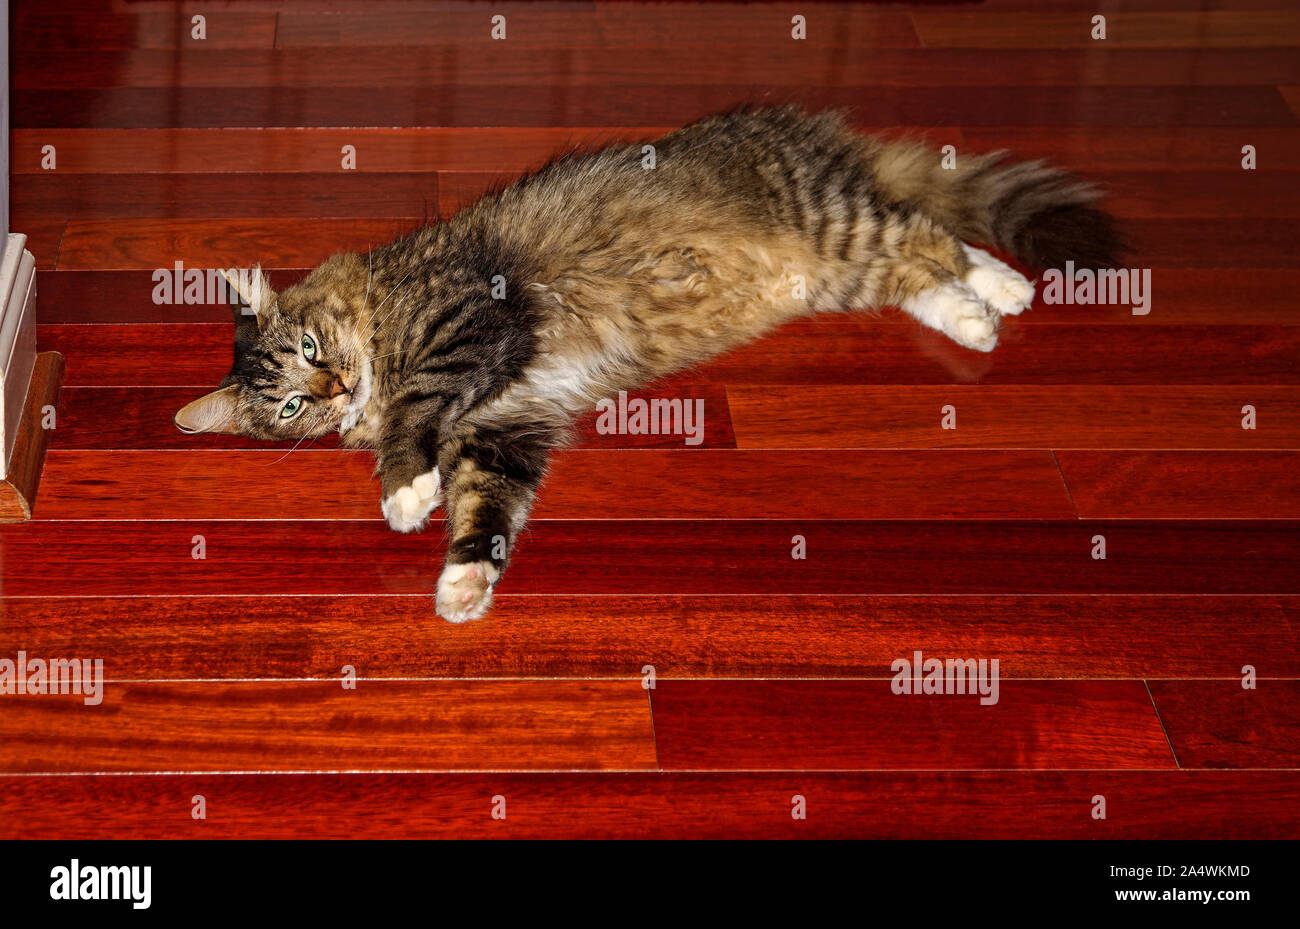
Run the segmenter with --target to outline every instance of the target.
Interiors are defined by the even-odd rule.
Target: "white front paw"
[[[427,521],[429,514],[441,504],[442,498],[439,473],[436,467],[432,471],[417,476],[411,484],[400,488],[382,502],[381,509],[389,525],[393,530],[405,533],[422,529]]]
[[[438,581],[436,599],[437,614],[451,623],[461,623],[484,616],[491,604],[493,585],[501,574],[491,562],[481,561],[446,566]]]

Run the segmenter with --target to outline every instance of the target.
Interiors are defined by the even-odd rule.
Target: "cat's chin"
[[[361,374],[351,399],[338,426],[338,434],[345,438],[358,427],[364,419],[366,407],[369,401],[371,392],[371,380],[368,362],[362,366]]]

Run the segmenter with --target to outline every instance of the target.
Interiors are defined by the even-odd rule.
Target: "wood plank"
[[[1039,387],[983,384],[963,386],[799,386],[729,387],[728,400],[738,444],[741,448],[828,449],[1027,447],[1063,449],[1300,449],[1300,389],[1293,387],[1239,386],[1170,387],[1166,386],[1114,387],[1103,385]],[[1080,469],[1105,469],[1107,462],[1120,466],[1124,458],[1105,453],[1067,453]],[[1257,429],[1242,429],[1243,406],[1255,406]],[[942,428],[948,405],[955,409],[955,429]],[[1240,462],[1268,459],[1264,454]]]
[[[1053,456],[1047,451],[930,451],[824,452],[812,463],[800,452],[689,449],[682,445],[672,450],[569,450],[556,455],[532,513],[536,519],[760,519],[770,518],[849,519],[936,519],[1071,518],[1075,514]],[[381,494],[371,453],[298,448],[287,442],[282,449],[188,451],[52,451],[47,458],[44,489],[36,514],[41,519],[150,519],[164,512],[175,519],[295,519],[303,514],[301,488],[312,487],[310,513],[315,519],[378,519]],[[953,494],[951,488],[966,485],[982,487],[978,494]],[[796,478],[814,468],[818,479],[810,483]]]
[[[336,678],[347,663],[363,678],[459,677],[616,678],[638,677],[648,663],[657,677],[851,678],[892,676],[891,662],[915,648],[940,656],[985,655],[999,658],[1002,678],[1235,678],[1247,662],[1276,677],[1300,677],[1300,597],[1151,595],[950,596],[856,595],[533,596],[513,593],[508,579],[485,620],[457,625],[436,620],[429,593],[406,595],[189,596],[109,597],[0,597],[0,655],[96,656],[115,680],[242,678]]]
[[[195,266],[219,266],[221,262],[261,262],[273,267],[310,267],[338,249],[362,249],[388,241],[419,226],[419,222],[388,217],[362,217],[316,221],[306,226],[298,219],[262,218],[252,219],[180,219],[74,220],[66,225],[59,254],[59,267],[70,270],[119,270],[169,267],[176,259]],[[1300,259],[1290,247],[1291,220],[1264,217],[1255,219],[1129,219],[1124,228],[1136,247],[1130,262],[1142,268],[1300,268]]]
[[[1244,689],[1240,678],[1226,681],[1184,680],[1150,682],[1151,691],[1180,766],[1210,768],[1300,768],[1300,680],[1257,680],[1255,689]],[[1271,675],[1270,663],[1266,657],[1257,666],[1258,674]]]
[[[182,276],[179,300],[192,299],[200,302],[185,303],[175,301],[175,265],[153,270],[38,271],[37,278],[41,323],[230,323],[230,310],[224,286],[208,288],[207,269],[200,268],[204,273],[204,287],[186,294]],[[263,266],[264,270],[276,291],[298,282],[310,269],[276,269]],[[154,277],[158,270],[169,276],[173,302],[163,302],[168,288],[159,289],[163,276]]]
[[[183,435],[172,422],[175,412],[198,395],[195,388],[129,388],[69,388],[62,392],[57,413],[57,428],[51,431],[51,446],[60,450],[253,449],[279,449],[286,452],[290,446],[228,435]],[[736,447],[728,411],[725,390],[720,384],[698,384],[679,377],[628,394],[629,401],[690,397],[702,401],[707,412],[707,424],[697,449]],[[673,435],[600,433],[596,428],[597,413],[578,419],[575,448],[682,448],[682,437]],[[311,447],[315,449],[339,447],[337,436],[331,435],[315,439]],[[105,410],[114,412],[106,419]]]
[[[459,171],[439,173],[439,192],[438,213],[441,218],[449,218],[463,208],[472,204],[489,192],[508,186],[517,176],[513,172],[497,170],[485,171]]]
[[[11,204],[16,228],[28,218],[54,217],[81,220],[148,218],[264,218],[271,212],[280,217],[372,217],[381,214],[397,219],[429,220],[436,216],[438,199],[436,172],[389,172],[368,176],[336,167],[331,173],[151,174],[116,174],[104,175],[49,173],[27,177],[13,187]]]
[[[592,3],[547,1],[532,3],[507,0],[488,8],[470,3],[441,4],[431,9],[387,9],[332,12],[286,9],[279,14],[276,48],[312,45],[346,47],[401,44],[412,45],[451,44],[478,47],[493,46],[492,16],[505,15],[507,31],[504,42],[553,46],[588,45],[598,40],[598,29]]]
[[[1106,11],[1106,46],[1153,48],[1255,47],[1300,46],[1300,16],[1293,10],[1241,11],[1190,11],[1154,12]],[[923,45],[930,47],[1023,48],[1093,47],[1091,12],[1022,11],[1001,13],[986,11],[916,11],[910,15]]]
[[[42,146],[55,145],[60,173],[328,172],[338,170],[340,147],[349,143],[358,149],[358,171],[367,173],[416,170],[475,171],[522,171],[539,166],[556,153],[578,147],[599,147],[616,142],[651,140],[673,129],[671,125],[649,127],[485,127],[396,129],[260,128],[224,129],[19,129],[12,132],[13,174],[41,174]],[[1255,144],[1259,172],[1300,170],[1300,128],[1127,127],[1120,134],[1109,128],[960,128],[914,126],[909,131],[930,137],[935,145],[953,144],[961,151],[1011,150],[1022,158],[1046,158],[1076,171],[1148,171],[1157,163],[1171,171],[1240,170],[1243,144]],[[886,134],[890,127],[862,127],[864,132]]]
[[[1295,521],[1034,521],[664,520],[537,520],[522,537],[501,592],[561,594],[1173,594],[1288,594],[1300,592],[1300,552]],[[158,520],[33,521],[20,526],[0,525],[0,590],[6,596],[268,594],[426,594],[434,589],[445,542],[440,531],[403,535],[388,530],[381,520]],[[1095,560],[1090,555],[1099,534],[1107,539],[1107,560]],[[793,559],[797,535],[805,539],[807,558]],[[202,535],[204,558],[194,557]]]
[[[781,384],[1088,384],[1121,385],[1134,384],[1295,383],[1300,375],[1295,359],[1300,353],[1300,329],[1293,327],[1215,327],[1136,325],[1127,327],[1079,325],[1063,330],[1032,329],[1018,321],[1004,323],[998,348],[992,354],[979,354],[963,349],[940,334],[900,316],[898,325],[872,325],[863,318],[859,327],[797,322],[770,336],[713,360],[695,373],[699,379],[718,379],[730,385]],[[1073,309],[1086,315],[1087,307]]]
[[[1007,771],[985,772],[888,771],[882,772],[677,773],[186,775],[0,777],[0,838],[134,839],[257,838],[420,839],[556,838],[699,839],[783,838],[1080,839],[1279,839],[1300,837],[1300,788],[1293,773],[1274,771]],[[209,799],[209,818],[199,822],[189,816],[195,794]],[[1106,820],[1091,818],[1091,798],[1100,793],[1108,799]],[[793,820],[790,807],[795,793],[806,799],[806,820]],[[492,819],[492,797],[507,797],[507,818]]]
[[[889,681],[665,680],[651,692],[658,758],[663,770],[776,770],[1133,768],[1155,769],[1176,767],[1169,746],[1142,681],[1001,681],[996,703],[984,705],[979,694],[897,694]]]
[[[518,178],[518,171],[434,172],[381,172],[372,177],[348,170],[329,173],[186,174],[34,175],[14,187],[12,205],[16,229],[29,221],[137,218],[266,217],[269,203],[277,203],[277,215],[311,217],[376,216],[429,220],[437,216],[448,217],[490,191],[506,186]],[[1239,171],[1233,174],[1209,172],[1093,173],[1090,178],[1107,192],[1106,208],[1121,219],[1194,219],[1207,216],[1277,218],[1300,217],[1300,189],[1290,174]]]
[[[1004,324],[1000,346],[992,355],[969,351],[891,310],[882,321],[864,317],[801,321],[688,372],[690,382],[736,385],[923,384],[1084,384],[1117,385],[1249,383],[1283,385],[1300,383],[1300,326],[1220,327],[1137,325],[1128,327],[1079,325],[1068,329],[1032,328],[1015,320]],[[180,324],[172,325],[38,325],[38,343],[43,350],[58,350],[67,358],[66,387],[157,386],[213,388],[230,370],[232,347],[229,324]],[[1053,308],[1085,313],[1089,308]]]
[[[869,49],[917,46],[917,36],[906,13],[850,3],[820,3],[804,13],[808,38],[805,42],[792,40],[792,11],[784,5],[771,3],[747,4],[704,2],[674,6],[670,16],[658,5],[599,2],[596,6],[603,43],[618,46],[657,45],[717,48],[753,45],[771,50],[774,55],[795,54],[812,45]]]
[[[1241,170],[1239,164],[1234,172],[1172,172],[1094,173],[1089,176],[1106,191],[1106,208],[1120,219],[1171,219],[1216,216],[1225,218],[1286,217],[1300,215],[1300,187],[1294,175],[1277,172],[1267,173]]]
[[[1151,310],[1159,324],[1194,323],[1201,325],[1289,325],[1298,320],[1290,294],[1300,286],[1300,269],[1256,269],[1247,274],[1216,268],[1153,268],[1151,277],[1160,287],[1151,300]],[[187,304],[154,303],[156,271],[138,270],[42,271],[38,273],[42,323],[68,323],[229,322],[229,307],[219,292],[187,295],[202,302]],[[1043,303],[1041,289],[1032,311],[1016,319],[1017,326],[1098,324],[1134,325],[1136,321],[1129,305],[1049,306]],[[308,269],[279,269],[263,266],[276,290],[299,281]],[[835,322],[839,317],[828,315],[818,319]],[[442,194],[448,185],[441,183],[438,191]]]
[[[198,268],[246,266],[259,262],[282,267],[311,267],[339,250],[367,250],[422,226],[417,218],[318,218],[307,224],[292,218],[222,219],[177,219],[77,220],[68,222],[59,256],[59,267],[74,270],[170,268],[176,260]]]
[[[0,723],[0,773],[192,771],[591,769],[647,769],[655,767],[654,738],[646,695],[638,681],[366,681],[350,691],[337,682],[262,682],[114,683],[106,667],[101,704],[88,709],[81,694],[10,697]]]
[[[1044,158],[1076,171],[1149,171],[1155,163],[1170,171],[1240,171],[1243,145],[1255,145],[1259,172],[1300,170],[1300,152],[1295,143],[1300,140],[1300,130],[1288,128],[1239,128],[1187,127],[1127,128],[1122,132],[1093,128],[1055,127],[1050,130],[1035,128],[975,128],[964,131],[967,143],[973,151],[1010,150],[1025,158]]]
[[[238,49],[271,48],[274,44],[276,17],[275,10],[205,10],[205,35],[201,40],[194,37],[190,13],[163,10],[112,12],[106,10],[48,13],[23,9],[17,17],[13,49],[22,49],[98,51],[106,49]]]
[[[313,128],[131,129],[63,129],[15,130],[11,135],[14,174],[40,174],[43,145],[56,146],[59,172],[100,174],[143,173],[326,172],[339,170],[341,146],[351,144],[357,149],[357,171],[365,173],[476,169],[485,164],[519,172],[540,166],[556,152],[582,147],[599,147],[616,142],[650,140],[670,131],[671,127],[590,127],[425,128],[405,129],[362,128],[346,129]]]
[[[1267,86],[1300,82],[1300,67],[1293,50],[1285,48],[1107,48],[1108,42],[1077,49],[1000,49],[997,68],[989,68],[987,50],[969,48],[871,48],[839,41],[832,35],[815,42],[791,41],[787,32],[756,43],[729,44],[725,35],[710,36],[725,54],[701,58],[699,44],[642,42],[635,46],[573,48],[548,44],[486,43],[471,56],[458,44],[402,45],[403,37],[393,33],[374,46],[350,46],[343,57],[335,46],[225,50],[193,41],[181,51],[160,48],[52,50],[35,45],[15,48],[15,87],[22,90],[127,87],[307,88],[322,85],[399,89],[451,85],[522,85],[534,81],[590,89],[608,84],[733,85],[749,82],[770,86],[830,87],[872,85],[894,88],[937,86],[1187,86]]]
[[[1067,127],[1294,127],[1300,124],[1276,85],[1161,87],[1134,85],[1095,87],[984,87],[954,86],[892,87],[885,85],[684,84],[665,95],[662,81],[587,86],[576,92],[561,83],[493,84],[413,87],[398,94],[376,94],[373,88],[329,84],[310,87],[250,87],[233,94],[222,87],[15,89],[12,94],[12,126],[16,129],[75,128],[85,129],[293,127],[638,126],[679,125],[742,105],[798,103],[810,109],[845,108],[855,123],[862,126]]]
[[[1279,519],[1300,517],[1300,453],[1289,451],[1105,451],[1073,450],[1056,453],[1079,515],[1085,518],[1224,518]]]
[[[38,271],[54,269],[57,265],[66,224],[64,220],[56,219],[28,217],[21,226],[12,226],[12,230],[27,235],[26,249],[32,254]]]

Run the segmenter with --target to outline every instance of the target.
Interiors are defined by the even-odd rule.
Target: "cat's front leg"
[[[436,448],[436,426],[430,418],[424,420],[408,415],[395,418],[386,423],[377,451],[378,471],[382,485],[381,511],[392,530],[405,533],[423,529],[430,515],[443,501],[441,474],[427,449]]]
[[[554,441],[548,432],[475,430],[452,441],[438,455],[447,478],[448,510],[450,540],[444,569],[438,581],[435,606],[439,615],[450,622],[460,623],[483,616],[491,605],[493,590],[505,570],[518,535],[527,520]]]

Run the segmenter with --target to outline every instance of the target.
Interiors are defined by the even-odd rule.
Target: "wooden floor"
[[[75,15],[16,0],[12,34],[12,229],[26,233],[39,266],[39,347],[66,355],[67,374],[33,523],[0,526],[0,656],[102,658],[109,684],[101,707],[70,697],[0,696],[0,836],[458,836],[1297,837],[1300,824],[1300,14],[1290,0],[1004,0],[919,6],[803,3],[808,39],[791,40],[791,5],[411,2],[65,3]],[[846,106],[864,130],[915,130],[965,153],[1004,147],[1057,161],[1105,185],[1154,282],[1149,315],[1118,306],[1037,306],[1009,323],[994,355],[969,353],[893,311],[806,320],[644,394],[704,400],[705,439],[599,435],[588,421],[579,446],[560,455],[490,617],[457,627],[435,617],[430,597],[441,559],[442,535],[397,536],[381,522],[371,458],[324,440],[297,451],[231,437],[182,437],[170,415],[227,373],[232,348],[228,310],[217,302],[156,303],[154,270],[264,263],[281,286],[336,249],[364,249],[464,205],[489,186],[575,144],[641,138],[742,101]],[[1001,698],[894,695],[891,663],[920,649],[927,657],[999,659]],[[490,39],[493,14],[507,16],[507,40]],[[191,14],[206,13],[206,39],[191,38]],[[1090,38],[1094,14],[1106,15],[1107,39]],[[1255,146],[1258,169],[1242,170],[1244,145]],[[355,146],[356,170],[341,169],[342,147]]]

